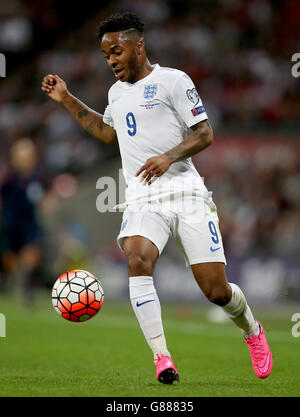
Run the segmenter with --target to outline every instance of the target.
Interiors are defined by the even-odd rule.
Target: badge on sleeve
[[[194,89],[188,89],[186,92],[188,99],[195,105],[199,102],[200,98],[198,93],[196,89],[197,88],[192,88]]]
[[[199,115],[205,112],[205,110],[204,106],[199,106],[197,107],[192,109],[191,111],[194,117],[195,116]]]

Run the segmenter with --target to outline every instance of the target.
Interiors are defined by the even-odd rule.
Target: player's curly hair
[[[144,28],[145,24],[138,15],[132,12],[127,12],[122,14],[116,13],[110,16],[99,25],[98,30],[98,37],[100,41],[105,33],[113,32],[117,32],[124,31],[130,29],[135,29],[141,37],[144,32]]]

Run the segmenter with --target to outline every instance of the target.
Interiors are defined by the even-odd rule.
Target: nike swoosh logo
[[[264,365],[262,366],[257,365],[258,370],[263,374],[268,372],[270,367],[272,364],[272,355],[270,349],[269,351]]]
[[[141,303],[137,302],[136,301],[136,306],[139,307],[144,304],[155,301],[156,300],[148,300]]]
[[[214,252],[220,249],[222,247],[218,247],[216,248],[210,247],[210,251],[213,252]]]

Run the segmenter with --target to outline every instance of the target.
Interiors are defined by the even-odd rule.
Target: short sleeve
[[[184,73],[177,80],[173,88],[172,93],[171,99],[174,107],[177,112],[186,124],[189,128],[190,127],[204,120],[208,119],[206,112],[199,95],[197,91],[193,82],[188,75]]]
[[[112,127],[113,129],[114,127],[113,118],[112,118],[110,110],[110,106],[108,105],[107,104],[103,117],[103,122],[108,125]]]

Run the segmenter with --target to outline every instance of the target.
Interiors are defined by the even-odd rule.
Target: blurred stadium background
[[[146,45],[150,62],[183,70],[191,76],[206,107],[215,135],[214,145],[194,158],[195,164],[217,204],[228,264],[228,279],[241,284],[250,302],[265,306],[298,302],[300,298],[300,96],[299,79],[291,75],[291,56],[300,50],[300,2],[296,0],[174,0],[131,0],[94,2],[87,0],[83,4],[52,0],[9,0],[0,3],[0,50],[6,57],[6,77],[0,78],[0,176],[2,188],[11,174],[11,156],[15,143],[24,137],[28,146],[33,143],[38,156],[32,179],[26,183],[26,194],[36,207],[42,237],[38,242],[41,257],[38,264],[37,288],[49,290],[56,278],[68,269],[86,269],[98,275],[104,286],[106,299],[126,298],[128,293],[127,270],[125,260],[115,241],[120,225],[122,213],[98,213],[95,203],[100,192],[95,186],[99,177],[112,176],[118,181],[121,164],[117,146],[107,146],[90,137],[60,105],[49,98],[40,90],[42,78],[49,73],[60,75],[66,81],[70,91],[93,109],[103,114],[107,101],[107,91],[115,80],[102,56],[96,35],[99,22],[110,13],[118,11],[136,11],[146,22]],[[185,303],[200,302],[204,300],[174,243],[170,241],[158,262],[156,270],[156,283],[161,299]],[[0,288],[3,295],[14,288],[23,269],[7,252],[6,237],[2,229],[1,240],[1,271]],[[21,159],[31,158],[26,147]],[[2,225],[4,221],[5,205],[2,200]],[[29,223],[25,213],[19,222]]]

